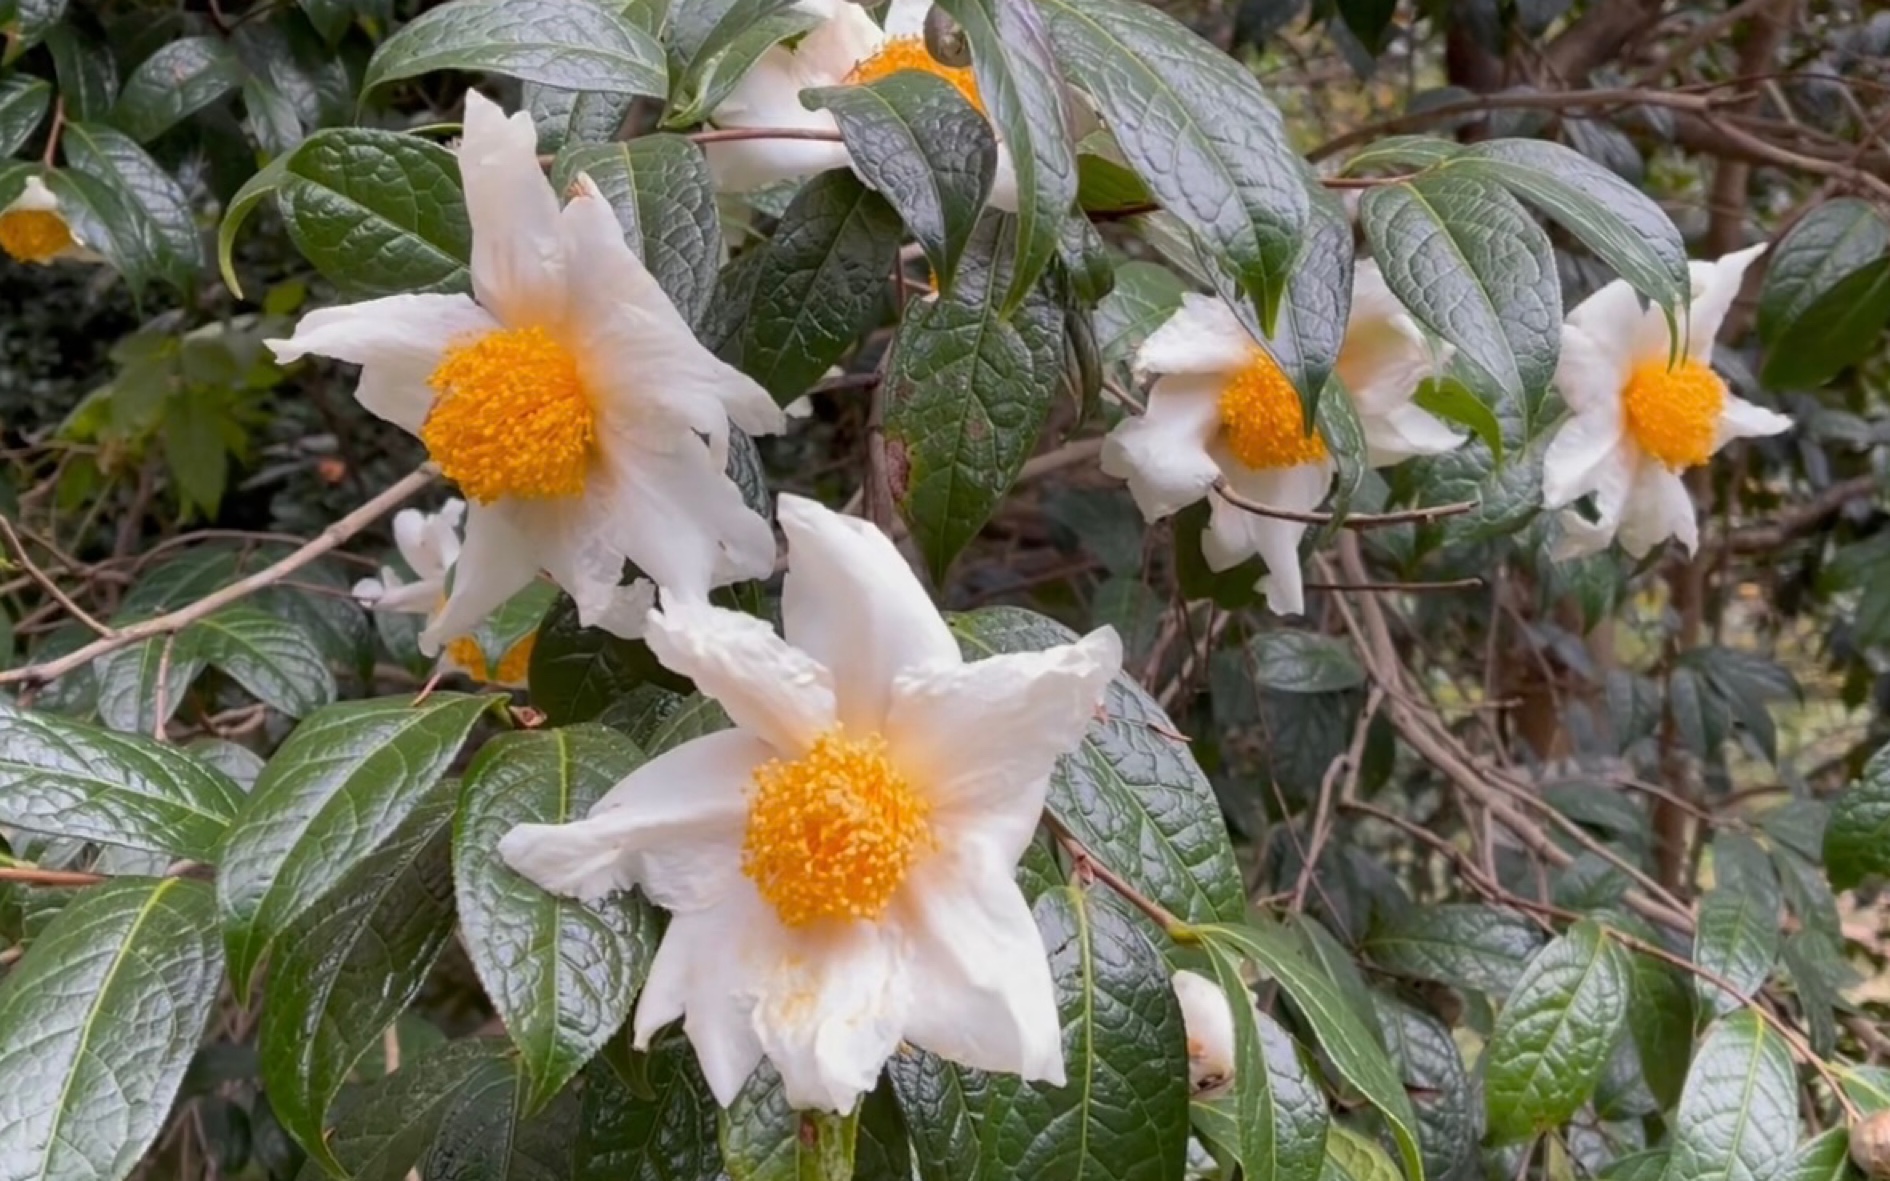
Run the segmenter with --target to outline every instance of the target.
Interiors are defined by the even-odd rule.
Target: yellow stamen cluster
[[[50,262],[76,245],[67,223],[56,212],[40,209],[16,209],[0,214],[0,249],[18,261],[33,263]]]
[[[983,114],[985,110],[972,68],[966,67],[951,67],[938,62],[930,53],[919,36],[890,37],[878,52],[856,64],[844,80],[846,84],[868,84],[903,70],[915,70],[939,77],[954,87],[974,109]]]
[[[443,473],[476,501],[487,504],[503,497],[546,499],[576,496],[584,492],[596,434],[595,412],[571,352],[541,327],[497,331],[449,349],[428,382],[439,395],[422,428],[421,437]]]
[[[854,740],[838,728],[819,737],[805,756],[790,762],[773,760],[756,769],[743,848],[743,869],[786,926],[799,927],[825,920],[871,920],[879,918],[915,863],[933,846],[928,822],[930,804],[889,761],[885,741],[877,735]]]
[[[484,650],[472,636],[464,636],[449,642],[446,647],[447,655],[454,665],[465,671],[470,678],[479,683],[505,685],[521,684],[525,682],[535,644],[536,632],[529,634],[505,652],[495,669],[489,667]]]
[[[1712,455],[1727,394],[1725,382],[1706,365],[1690,358],[1669,370],[1664,359],[1643,363],[1634,369],[1621,393],[1627,431],[1643,450],[1675,472],[1705,463]]]
[[[1271,356],[1256,348],[1249,363],[1231,378],[1221,394],[1219,409],[1228,447],[1239,460],[1250,469],[1261,470],[1293,467],[1325,460],[1329,454],[1320,434],[1307,431],[1299,394]]]

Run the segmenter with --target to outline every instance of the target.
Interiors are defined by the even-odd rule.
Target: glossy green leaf
[[[1750,1010],[1741,1010],[1714,1024],[1695,1058],[1674,1118],[1668,1177],[1690,1181],[1738,1181],[1779,1176],[1790,1164],[1799,1145],[1797,1088],[1791,1055],[1783,1039]]]
[[[668,38],[680,58],[693,63],[716,56],[741,39],[747,30],[792,6],[793,0],[672,0],[669,22]]]
[[[242,993],[269,946],[295,921],[315,910],[350,871],[372,856],[431,791],[492,699],[437,693],[416,707],[405,697],[348,702],[329,707],[304,721],[273,755],[221,848],[217,889],[233,981]]]
[[[324,1134],[328,1109],[359,1058],[375,1045],[416,994],[452,934],[454,924],[451,831],[456,794],[451,783],[437,783],[388,836],[324,895],[323,906],[300,917],[281,937],[258,1031],[263,1081],[277,1118],[314,1158],[339,1171]]]
[[[1840,1127],[1830,1129],[1801,1145],[1784,1171],[1779,1177],[1779,1181],[1849,1181],[1857,1175],[1852,1169],[1849,1153],[1850,1133],[1848,1129]]]
[[[198,632],[192,627],[168,636],[158,636],[106,654],[94,666],[97,685],[97,707],[100,720],[114,730],[152,735],[182,707],[187,691],[205,665],[198,649]]]
[[[660,45],[618,5],[596,0],[455,0],[419,15],[382,43],[369,64],[362,85],[363,93],[391,81],[441,70],[487,71],[554,87],[665,97],[668,87],[666,59]]]
[[[1381,993],[1375,997],[1379,1027],[1394,1059],[1398,1064],[1417,1119],[1419,1139],[1427,1177],[1445,1179],[1464,1175],[1473,1169],[1478,1156],[1476,1147],[1482,1137],[1482,1103],[1450,1029],[1433,1015]]]
[[[1504,451],[1502,426],[1495,412],[1471,392],[1464,384],[1449,377],[1426,379],[1420,383],[1413,397],[1414,404],[1447,422],[1466,427],[1490,449],[1496,462],[1502,463]]]
[[[745,7],[751,12],[764,8],[776,9],[757,19],[728,22],[731,36],[715,48],[689,56],[689,64],[676,91],[676,97],[664,126],[683,127],[702,122],[729,94],[763,54],[780,43],[810,31],[824,19],[818,12],[780,6],[780,0],[736,0],[724,9],[730,15]],[[672,38],[680,51],[685,46],[679,21]],[[687,8],[705,7],[692,4]]]
[[[515,1069],[502,1039],[472,1038],[453,1041],[404,1059],[399,1069],[361,1086],[344,1089],[334,1104],[326,1138],[331,1154],[352,1181],[407,1181],[410,1171],[433,1143],[442,1124],[468,1091],[490,1087],[498,1080],[509,1079]],[[298,1176],[298,1181],[321,1181],[328,1176],[317,1160],[309,1160]]]
[[[863,181],[887,199],[926,254],[936,290],[949,297],[958,264],[976,226],[996,168],[996,142],[983,118],[942,78],[907,69],[870,84],[829,88],[812,92],[806,100],[813,106],[832,112]]]
[[[1890,248],[1890,225],[1868,201],[1846,197],[1823,202],[1806,213],[1767,254],[1764,279],[1760,289],[1757,325],[1761,339],[1770,347],[1776,347],[1788,329],[1804,317],[1813,305],[1847,276],[1881,259]]]
[[[10,156],[17,151],[31,138],[45,118],[51,99],[51,86],[44,80],[25,73],[13,73],[0,82],[0,156]]]
[[[1377,1143],[1342,1125],[1334,1124],[1326,1144],[1326,1156],[1321,1175],[1326,1181],[1400,1181],[1400,1174],[1397,1167]]]
[[[45,43],[53,58],[60,96],[66,101],[68,119],[88,122],[106,119],[113,107],[118,91],[117,66],[111,52],[74,24],[69,22],[54,25],[45,31]]]
[[[528,82],[521,85],[522,105],[531,115],[538,132],[540,148],[545,151],[560,152],[585,145],[602,146],[614,140],[622,129],[635,101],[635,96],[597,91],[567,90]]]
[[[1521,1140],[1556,1127],[1570,1119],[1592,1095],[1625,1028],[1630,1000],[1630,973],[1624,952],[1592,922],[1581,922],[1536,955],[1502,1006],[1486,1052],[1485,1086],[1490,1134],[1498,1143]]]
[[[905,1118],[920,1181],[975,1181],[982,1176],[982,1149],[983,1115],[990,1098],[990,1078],[981,1072],[961,1068],[917,1048],[903,1048],[887,1062],[886,1073]]]
[[[182,878],[150,879],[128,878],[89,888],[60,911],[0,984],[0,1078],[4,1078],[7,1118],[0,1122],[0,1175],[49,1181],[116,1181],[129,1175],[166,1122],[172,1103],[214,1007],[223,973],[213,902],[208,886]]]
[[[138,142],[148,142],[191,114],[219,100],[242,84],[248,72],[228,42],[216,36],[185,37],[166,43],[144,60],[127,78],[114,109],[112,122]]]
[[[1316,694],[1355,688],[1364,683],[1364,673],[1349,643],[1339,638],[1306,631],[1279,630],[1259,633],[1247,643],[1247,657],[1251,662],[1257,685],[1285,692]]]
[[[1701,976],[1695,986],[1699,1005],[1708,1018],[1720,1016],[1738,1007],[1758,990],[1770,976],[1778,954],[1780,919],[1775,895],[1770,901],[1744,891],[1720,888],[1708,892],[1700,903],[1693,950],[1695,963],[1736,990],[1733,994],[1718,982]]]
[[[723,1168],[717,1137],[719,1109],[686,1043],[679,1037],[658,1040],[647,1055],[640,1055],[645,1094],[634,1094],[614,1070],[599,1061],[586,1072],[573,1181],[715,1181]]]
[[[10,64],[21,51],[36,44],[54,30],[66,16],[69,0],[7,0],[6,4],[0,6],[0,28],[6,32],[6,64]]]
[[[729,1181],[852,1181],[854,1170],[858,1116],[794,1111],[789,1107],[778,1074],[764,1062],[722,1115],[718,1137]]]
[[[228,675],[256,698],[292,718],[303,718],[334,701],[338,689],[324,656],[306,630],[278,614],[239,603],[208,616],[196,625],[198,653],[204,661]]]
[[[1878,345],[1890,320],[1890,257],[1883,257],[1846,275],[1815,299],[1803,314],[1783,328],[1769,348],[1760,376],[1767,387],[1807,389],[1822,385],[1850,365],[1859,362]]]
[[[503,735],[487,743],[465,775],[453,842],[458,907],[468,949],[481,982],[518,1050],[529,1081],[523,1100],[526,1112],[538,1112],[590,1060],[627,1018],[656,949],[659,917],[639,895],[621,894],[592,905],[548,894],[512,872],[497,856],[498,841],[520,823],[556,824],[582,819],[600,797],[643,761],[641,752],[626,738],[598,726]]]
[[[50,714],[37,713],[0,702],[0,823],[49,834],[154,851],[203,862],[213,861],[218,844],[241,805],[242,793],[226,776],[176,748],[140,735],[122,734]]]
[[[189,288],[204,260],[200,234],[187,197],[179,183],[130,138],[111,128],[92,124],[68,123],[61,142],[71,169],[56,175],[65,183],[74,183],[74,174],[93,184],[85,187],[88,204],[104,224],[110,238],[98,244],[135,289],[150,281],[161,281],[181,291]]]
[[[1239,1163],[1246,1181],[1318,1181],[1325,1158],[1329,1119],[1324,1096],[1308,1074],[1289,1035],[1273,1019],[1255,1010],[1236,955],[1220,943],[1209,943],[1206,948],[1214,970],[1214,980],[1232,1001],[1235,1036],[1235,1072],[1232,1091],[1211,1103],[1194,1105],[1195,1126]]]
[[[1628,1023],[1645,1087],[1659,1103],[1668,1108],[1678,1101],[1691,1057],[1695,1024],[1695,1008],[1689,979],[1672,966],[1645,954],[1628,950],[1632,1000],[1628,1013]],[[1629,931],[1651,943],[1657,942],[1650,927]]]
[[[1126,362],[1146,338],[1164,323],[1180,306],[1186,287],[1172,270],[1151,262],[1129,261],[1116,268],[1113,290],[1099,303],[1095,313],[1095,327],[1098,347],[1104,362]]]
[[[249,216],[262,201],[276,192],[287,175],[289,154],[277,156],[247,179],[227,203],[218,226],[216,256],[219,273],[230,291],[239,298],[245,297],[235,269],[234,254],[236,237]]]
[[[1662,1181],[1666,1177],[1670,1154],[1666,1148],[1635,1153],[1617,1158],[1597,1175],[1597,1181]]]
[[[556,726],[595,720],[609,704],[649,681],[674,684],[642,641],[625,640],[598,628],[582,628],[578,621],[575,605],[567,595],[561,597],[542,623],[531,655],[529,682],[532,703]]]
[[[1370,932],[1362,949],[1375,964],[1395,974],[1486,993],[1498,998],[1507,995],[1544,942],[1539,927],[1513,912],[1474,904],[1448,904],[1411,909]]]
[[[1833,806],[1823,840],[1823,855],[1833,888],[1841,890],[1855,887],[1867,876],[1890,876],[1890,746],[1872,755],[1859,779],[1850,785]]]
[[[544,1178],[564,1179],[574,1175],[581,1098],[571,1089],[560,1093],[545,1110],[527,1116],[522,1105],[524,1082],[522,1071],[516,1070],[476,1078],[447,1115],[436,1140],[418,1168],[419,1175],[433,1181],[539,1181]]]
[[[1125,675],[1112,682],[1104,701],[1105,717],[1094,723],[1078,750],[1060,759],[1052,776],[1048,804],[1053,813],[1108,865],[1176,915],[1191,923],[1238,919],[1246,909],[1232,850],[1213,789],[1157,702]],[[998,606],[956,616],[949,621],[969,660],[1000,652],[1039,650],[1078,638],[1060,625],[1023,609]]]

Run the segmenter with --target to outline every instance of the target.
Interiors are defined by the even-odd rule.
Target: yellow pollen
[[[920,36],[889,37],[877,53],[857,63],[844,80],[845,84],[856,85],[872,83],[900,71],[915,70],[939,77],[954,87],[974,109],[984,115],[985,110],[972,68],[966,67],[953,67],[942,64],[932,57]]]
[[[933,846],[928,821],[930,805],[889,761],[885,741],[877,735],[853,740],[838,727],[817,739],[807,754],[789,763],[774,759],[756,769],[743,848],[743,870],[787,927],[801,927],[824,920],[871,920],[879,918],[915,863]]]
[[[1637,365],[1621,392],[1627,431],[1644,451],[1676,472],[1705,463],[1712,454],[1727,393],[1726,383],[1705,364],[1688,358],[1669,371],[1663,359]]]
[[[548,499],[577,496],[584,492],[596,434],[595,413],[572,354],[540,327],[496,331],[450,348],[428,381],[439,396],[421,428],[421,437],[442,472],[472,498],[484,504],[505,497]]]
[[[18,209],[0,214],[0,248],[17,261],[33,263],[48,263],[73,247],[76,243],[64,219],[55,212],[41,209]]]
[[[446,650],[450,660],[473,680],[480,683],[504,685],[523,684],[526,679],[536,639],[535,631],[514,644],[501,658],[495,671],[489,667],[483,649],[472,636],[463,636],[448,643]]]
[[[1272,358],[1256,347],[1248,364],[1232,377],[1220,396],[1219,411],[1229,449],[1248,468],[1258,470],[1294,467],[1327,459],[1328,451],[1320,434],[1306,432],[1300,395]]]

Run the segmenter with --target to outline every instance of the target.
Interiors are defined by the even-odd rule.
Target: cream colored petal
[[[1698,521],[1692,498],[1681,476],[1655,461],[1649,460],[1639,465],[1617,536],[1623,548],[1631,557],[1640,558],[1669,537],[1678,538],[1690,554],[1698,547]]]
[[[767,521],[752,509],[709,448],[698,440],[669,453],[645,450],[627,439],[613,445],[586,501],[589,515],[585,538],[590,546],[616,552],[670,594],[703,597],[712,587],[771,575],[775,563],[776,541]]]
[[[1011,876],[1010,864],[971,844],[927,862],[924,879],[914,881],[894,903],[910,947],[910,975],[924,990],[906,1021],[905,1038],[914,1044],[962,1065],[1063,1087],[1065,1076],[1060,1020],[1045,947],[1028,905]]]
[[[19,194],[0,213],[20,211],[31,212],[59,212],[60,203],[57,197],[38,175],[31,175],[26,178]]]
[[[1791,430],[1794,424],[1790,417],[1752,403],[1729,393],[1726,397],[1716,429],[1715,452],[1734,439],[1777,435]]]
[[[456,560],[460,547],[458,528],[465,511],[465,503],[454,497],[438,513],[424,513],[415,509],[405,509],[395,515],[393,529],[397,550],[417,576],[424,580],[440,581]]]
[[[512,869],[551,893],[592,901],[639,886],[651,901],[676,914],[689,914],[719,905],[742,880],[741,845],[754,769],[772,757],[768,746],[741,730],[726,730],[689,741],[640,766],[596,803],[586,819],[562,824],[522,824],[499,841],[499,854]]]
[[[519,506],[504,500],[487,505],[474,504],[469,507],[465,540],[453,574],[451,594],[446,604],[422,632],[418,642],[423,653],[435,655],[444,642],[473,632],[488,615],[535,579],[541,564],[541,547],[549,541],[535,534],[531,517],[518,511]]]
[[[849,1112],[865,1092],[872,1090],[887,1059],[896,1050],[914,1007],[914,980],[909,976],[901,933],[885,924],[856,923],[835,927],[814,927],[792,932],[791,945],[762,976],[752,1019],[766,1056],[781,1075],[784,1097],[792,1109]]]
[[[440,580],[425,580],[402,584],[391,569],[383,569],[382,589],[371,605],[373,610],[390,613],[428,615],[437,609],[445,592],[445,583]],[[357,596],[361,587],[357,585]]]
[[[850,158],[843,144],[835,141],[777,139],[757,139],[703,144],[717,191],[727,193],[748,193],[784,181],[797,180],[850,165]]]
[[[1237,1063],[1233,1014],[1228,996],[1215,981],[1186,970],[1173,973],[1172,984],[1182,1011],[1188,1050],[1191,1092],[1198,1095],[1218,1087],[1223,1088],[1234,1079]]]
[[[1103,473],[1128,481],[1133,498],[1147,521],[1156,522],[1203,498],[1222,473],[1206,447],[1220,427],[1219,401],[1221,389],[1219,377],[1189,377],[1159,379],[1150,391],[1146,412],[1120,422],[1105,441],[1100,460]]]
[[[734,891],[721,905],[705,911],[674,916],[668,925],[640,995],[632,1026],[635,1047],[647,1050],[655,1033],[678,1017],[684,1017],[684,1027],[711,1090],[722,1107],[731,1105],[761,1060],[762,1047],[752,1019],[756,985],[764,966],[780,956],[785,934],[773,914],[751,889]]]
[[[923,37],[925,19],[933,5],[932,0],[891,0],[886,9],[883,21],[885,35],[889,37]]]
[[[1745,275],[1750,266],[1767,248],[1762,244],[1725,255],[1715,262],[1693,262],[1690,267],[1693,295],[1688,324],[1686,355],[1704,363],[1710,363],[1715,339],[1743,284]]]
[[[1554,383],[1568,407],[1577,414],[1607,411],[1619,416],[1623,390],[1637,362],[1633,354],[1615,344],[1605,344],[1586,330],[1566,324],[1562,331],[1561,348]]]
[[[886,723],[895,679],[909,671],[952,667],[961,661],[958,646],[932,601],[890,539],[867,521],[842,516],[809,499],[783,494],[777,502],[777,517],[788,539],[788,565],[782,600],[784,631],[789,641],[832,672],[840,722],[857,734],[879,732]]]
[[[448,345],[475,340],[501,327],[492,317],[465,295],[422,294],[396,296],[312,312],[302,318],[290,338],[265,341],[279,363],[286,364],[314,354],[364,366],[355,396],[373,414],[417,435],[435,399],[428,382]]]
[[[808,33],[793,52],[803,87],[829,86],[843,84],[855,66],[877,53],[886,41],[886,34],[862,5],[851,3],[838,4],[832,17]]]
[[[663,608],[652,614],[646,640],[663,666],[693,681],[701,692],[719,702],[738,727],[750,732],[786,757],[798,757],[835,724],[834,673],[802,649],[790,646],[764,622],[750,615],[664,594]]]
[[[1617,452],[1628,445],[1619,412],[1605,406],[1593,412],[1575,414],[1562,423],[1546,449],[1543,462],[1543,498],[1545,507],[1552,509],[1565,506],[1595,488],[1595,473]]]
[[[1122,646],[1113,628],[1103,627],[1076,642],[1041,651],[1002,654],[967,663],[909,670],[895,678],[885,732],[894,759],[906,774],[923,785],[934,806],[933,826],[948,844],[955,826],[985,826],[996,843],[996,855],[1014,865],[1033,835],[1041,816],[1049,776],[1058,757],[1075,751],[1101,708],[1108,685],[1121,670]]]
[[[1258,347],[1233,313],[1220,299],[1186,292],[1181,306],[1142,343],[1134,358],[1134,369],[1139,376],[1184,374],[1215,375],[1236,372],[1252,362]]]
[[[1308,525],[1264,516],[1231,506],[1217,495],[1208,533],[1204,535],[1204,551],[1212,568],[1216,559],[1234,558],[1218,568],[1229,569],[1248,554],[1258,554],[1269,571],[1258,584],[1272,612],[1286,616],[1304,611],[1303,578],[1297,549]],[[1281,469],[1234,473],[1231,482],[1236,492],[1271,506],[1303,513],[1316,509],[1328,493],[1334,469],[1329,461]]]
[[[1664,311],[1656,305],[1643,305],[1642,297],[1623,280],[1615,280],[1603,286],[1569,313],[1565,326],[1565,351],[1567,329],[1572,328],[1585,334],[1594,347],[1611,357],[1619,372],[1625,375],[1635,364],[1652,359],[1667,357],[1671,340]],[[1618,393],[1618,380],[1613,389]]]
[[[508,118],[499,106],[472,90],[465,99],[464,132],[457,152],[473,236],[471,270],[476,299],[509,327],[560,324],[566,312],[566,261],[558,238],[558,199],[537,159],[537,134],[529,113],[521,111]]]
[[[1436,416],[1412,403],[1406,402],[1383,413],[1359,417],[1367,445],[1367,459],[1370,466],[1377,468],[1387,467],[1411,458],[1446,453],[1462,445],[1468,437],[1453,429]]]
[[[1559,514],[1561,536],[1551,553],[1556,560],[1572,560],[1601,551],[1611,544],[1619,530],[1629,497],[1634,487],[1638,468],[1645,462],[1631,446],[1611,450],[1590,472],[1587,491],[1593,491],[1596,518],[1592,523],[1572,508]]]
[[[989,206],[1003,212],[1016,213],[1019,206],[1019,185],[1014,161],[1007,144],[1000,139],[997,145],[996,159],[991,188],[986,200]]]

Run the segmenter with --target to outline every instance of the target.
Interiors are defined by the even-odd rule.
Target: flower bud
[[[1224,1093],[1233,1084],[1235,1069],[1235,1036],[1231,1006],[1221,987],[1200,975],[1185,970],[1174,973],[1172,983],[1181,1007],[1186,1032],[1191,1095],[1199,1099],[1209,1099]]]
[[[952,16],[939,6],[935,4],[928,12],[923,26],[925,47],[934,60],[947,67],[960,68],[971,66],[972,60],[968,42],[962,29]]]
[[[1880,1110],[1862,1118],[1851,1127],[1849,1148],[1851,1159],[1866,1177],[1874,1179],[1890,1178],[1890,1110]]]

